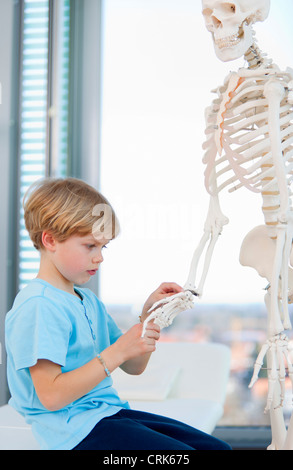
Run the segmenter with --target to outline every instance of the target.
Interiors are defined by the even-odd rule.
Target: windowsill
[[[270,427],[255,426],[249,427],[251,426],[243,427],[231,426],[223,427],[217,427],[213,433],[213,436],[222,440],[230,444],[233,450],[266,450],[271,442],[271,431]]]

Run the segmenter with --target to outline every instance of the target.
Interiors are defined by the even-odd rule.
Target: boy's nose
[[[104,259],[101,252],[100,254],[93,257],[92,262],[95,264],[103,262]]]

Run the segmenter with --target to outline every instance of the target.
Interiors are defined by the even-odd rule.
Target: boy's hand
[[[136,374],[141,373],[144,369],[151,353],[155,351],[156,347],[156,343],[160,337],[160,327],[152,322],[150,322],[147,327],[145,336],[142,338],[142,324],[136,324],[127,331],[121,336],[118,339],[111,348],[116,350],[115,356],[119,358],[120,365],[122,369],[131,374]],[[143,355],[145,359],[141,359]]]
[[[141,316],[141,320],[142,322],[147,318],[150,313],[151,312],[147,313],[150,308],[151,308],[153,304],[167,297],[169,297],[175,294],[177,294],[183,291],[182,287],[175,283],[162,283],[148,298],[145,303],[143,307],[142,315]]]

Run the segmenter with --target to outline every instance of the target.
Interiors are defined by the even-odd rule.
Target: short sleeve
[[[7,325],[6,330],[10,351],[12,355],[16,370],[30,367],[36,364],[38,359],[46,359],[65,367],[66,357],[72,327],[70,321],[65,312],[49,299],[42,297],[35,297],[26,302],[14,315],[10,322]]]

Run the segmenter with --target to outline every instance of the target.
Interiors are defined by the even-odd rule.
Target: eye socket
[[[202,14],[204,18],[207,29],[212,32],[213,30],[213,24],[212,17],[213,11],[209,8],[205,8],[204,10],[203,8]]]
[[[208,17],[210,17],[212,14],[212,10],[209,8],[204,8],[202,12],[203,16]]]
[[[233,3],[225,3],[222,5],[223,11],[225,11],[227,13],[236,13],[236,5]]]
[[[232,15],[236,14],[236,5],[233,3],[228,2],[220,4],[216,10],[214,10],[210,8],[205,8],[202,10],[202,14],[205,20],[206,25],[208,30],[213,29],[213,26],[214,28],[216,22],[221,23],[222,18],[229,17]]]

